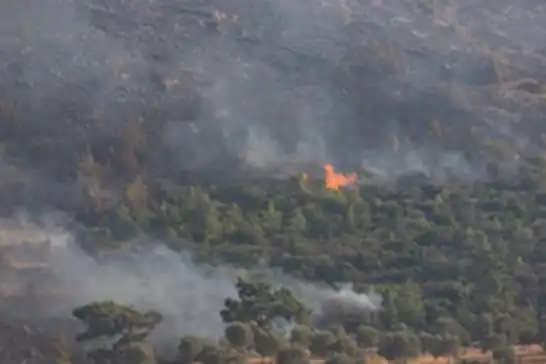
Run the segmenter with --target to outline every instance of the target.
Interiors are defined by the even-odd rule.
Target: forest
[[[258,184],[238,186],[175,186],[159,188],[155,191],[139,178],[128,185],[123,202],[107,211],[95,212],[91,209],[80,219],[90,224],[85,240],[90,246],[107,241],[112,245],[143,234],[156,234],[173,249],[192,249],[198,258],[208,262],[227,262],[241,266],[251,266],[262,257],[268,257],[269,264],[304,280],[332,285],[339,282],[353,282],[357,291],[366,292],[373,288],[383,299],[379,310],[339,312],[339,316],[320,331],[309,329],[309,313],[289,292],[275,291],[265,283],[239,282],[239,300],[227,300],[225,310],[220,313],[227,324],[225,337],[236,348],[255,349],[262,355],[272,355],[275,350],[253,347],[250,338],[268,330],[270,320],[278,316],[298,324],[291,333],[291,340],[320,358],[336,354],[361,359],[363,349],[376,348],[388,359],[408,358],[426,351],[435,355],[455,355],[460,346],[476,346],[491,351],[498,362],[514,360],[510,345],[544,342],[544,258],[542,241],[545,231],[546,194],[541,190],[541,164],[528,164],[518,175],[505,180],[468,184],[436,184],[420,179],[416,181],[400,180],[396,185],[349,187],[338,190],[326,188],[323,180],[310,180],[302,176],[268,186]]]
[[[165,313],[101,298],[75,307],[45,332],[26,312],[21,320],[0,311],[0,358],[7,363],[178,364],[255,364],[273,358],[279,364],[303,364],[319,360],[329,364],[362,363],[378,356],[400,364],[425,354],[462,364],[471,361],[461,354],[466,347],[491,353],[491,361],[501,364],[517,363],[516,346],[546,344],[546,224],[546,127],[544,123],[546,53],[543,42],[546,7],[538,2],[410,1],[220,0],[182,1],[20,0],[0,11],[0,218],[17,220],[22,209],[33,219],[62,213],[64,227],[92,260],[145,245],[161,245],[176,253],[188,253],[196,264],[247,269],[261,265],[306,283],[333,290],[346,283],[359,294],[380,297],[380,304],[364,306],[334,295],[321,317],[295,291],[274,281],[237,277],[234,297],[226,297],[221,311],[208,313],[222,320],[224,331],[216,338],[180,334],[176,351],[167,356],[153,341],[154,334],[170,319]],[[23,293],[26,302],[40,300],[35,295]],[[2,288],[2,309],[9,299]]]

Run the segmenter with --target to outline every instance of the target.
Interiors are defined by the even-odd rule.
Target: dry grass
[[[527,345],[525,346],[517,346],[515,349],[519,364],[546,364],[546,353],[540,345]],[[484,363],[490,361],[491,357],[491,352],[483,352],[479,349],[475,348],[465,348],[461,353],[460,358]],[[443,357],[435,358],[430,355],[423,355],[409,360],[407,364],[449,364],[454,362],[453,357]],[[269,364],[274,362],[274,358],[270,357],[260,358],[262,357],[250,357],[246,360],[248,364]],[[378,355],[369,355],[366,360],[366,364],[387,364],[389,361]],[[325,360],[317,358],[311,359],[311,364],[322,364]]]

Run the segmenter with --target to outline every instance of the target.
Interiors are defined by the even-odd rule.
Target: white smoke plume
[[[111,300],[146,310],[152,309],[161,312],[166,318],[155,334],[156,339],[173,344],[183,335],[190,334],[211,338],[219,338],[223,333],[224,325],[219,314],[226,297],[236,297],[235,283],[239,272],[233,267],[213,267],[194,263],[189,254],[179,254],[160,245],[153,245],[111,254],[107,257],[98,258],[90,256],[80,249],[70,233],[61,228],[52,227],[46,228],[35,226],[27,222],[22,226],[20,231],[32,231],[34,235],[24,234],[19,236],[29,242],[49,241],[49,250],[42,258],[41,262],[49,267],[49,274],[35,277],[36,288],[32,299],[40,314],[52,317],[69,317],[73,308],[97,300]],[[358,310],[373,311],[380,308],[381,298],[375,294],[368,295],[355,293],[349,284],[338,291],[331,288],[319,287],[282,274],[275,270],[257,266],[253,273],[261,273],[261,277],[277,285],[281,284],[288,287],[307,305],[313,309],[314,315],[329,315],[328,306],[335,302]],[[3,245],[16,244],[18,233],[13,233]],[[17,311],[19,307],[12,307],[13,312]],[[25,259],[23,253],[18,259]]]

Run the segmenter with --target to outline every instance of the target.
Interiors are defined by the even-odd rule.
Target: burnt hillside
[[[27,0],[7,3],[0,19],[3,38],[0,44],[0,132],[4,181],[11,189],[10,203],[40,200],[55,202],[80,199],[74,184],[87,156],[105,170],[100,173],[102,182],[113,190],[136,174],[180,180],[190,171],[223,176],[242,176],[253,171],[296,171],[329,161],[344,169],[356,170],[364,164],[396,173],[425,168],[429,170],[450,168],[470,179],[483,174],[486,161],[512,162],[515,156],[538,155],[542,146],[544,51],[541,41],[545,7],[529,1],[514,4],[494,2],[446,1],[439,2],[274,0],[198,1],[49,0],[39,2]]]

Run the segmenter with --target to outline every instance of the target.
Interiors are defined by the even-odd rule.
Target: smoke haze
[[[234,168],[240,164],[262,169],[330,162],[343,168],[374,168],[389,176],[418,171],[434,176],[456,175],[469,180],[484,178],[484,158],[467,136],[472,125],[483,130],[484,139],[511,139],[523,150],[533,149],[536,139],[523,144],[516,141],[537,135],[539,106],[535,105],[523,110],[498,104],[508,97],[494,88],[501,78],[494,58],[503,57],[503,78],[539,77],[537,66],[543,59],[540,52],[531,52],[525,60],[510,50],[520,45],[532,50],[540,46],[539,29],[545,17],[542,7],[528,3],[509,4],[438,3],[432,15],[413,2],[370,1],[252,0],[177,2],[169,0],[118,2],[105,2],[98,0],[26,0],[2,4],[0,52],[0,78],[3,119],[17,121],[1,123],[6,141],[24,138],[24,142],[9,146],[5,152],[6,162],[40,172],[43,183],[58,184],[59,175],[71,177],[83,150],[89,147],[98,161],[103,161],[123,136],[123,123],[135,123],[144,135],[149,147],[146,158],[139,161],[161,175],[189,169]],[[439,141],[427,140],[432,119],[440,120],[444,137]],[[490,16],[488,24],[475,20],[479,13]],[[514,124],[514,118],[527,121]],[[469,151],[477,156],[467,158]]]
[[[543,120],[544,109],[538,95],[520,89],[522,79],[543,80],[546,76],[544,41],[545,7],[532,1],[444,1],[431,10],[419,2],[391,0],[211,0],[187,1],[163,0],[106,1],[98,0],[0,0],[0,183],[10,192],[0,195],[1,212],[9,216],[6,206],[66,206],[79,201],[76,178],[81,157],[88,150],[99,164],[110,167],[105,183],[114,190],[120,182],[133,177],[111,159],[128,145],[134,148],[139,168],[154,177],[177,177],[180,171],[227,170],[239,175],[245,169],[303,171],[310,165],[330,163],[342,170],[367,170],[377,182],[417,172],[443,181],[456,176],[470,182],[487,177],[485,165],[492,156],[483,152],[495,140],[509,141],[510,156],[496,157],[516,165],[525,154],[537,154],[545,128]],[[54,287],[61,299],[44,297],[40,304],[51,316],[66,315],[75,306],[103,298],[156,310],[168,317],[158,333],[169,340],[188,333],[217,338],[224,330],[219,314],[224,298],[235,295],[235,271],[227,267],[209,267],[193,264],[190,255],[180,255],[164,248],[149,248],[100,260],[89,257],[73,243],[73,237],[63,229],[44,229],[43,234],[53,245],[45,262],[53,268],[41,287]],[[294,290],[320,319],[341,306],[352,312],[380,309],[381,296],[357,294],[347,286],[338,291],[305,283],[266,269],[265,276]],[[216,174],[216,179],[228,179],[228,174]]]
[[[165,315],[164,321],[154,334],[155,340],[167,345],[175,345],[179,337],[186,334],[198,335],[215,340],[223,335],[224,325],[219,314],[227,297],[237,297],[235,286],[237,277],[241,272],[233,267],[216,267],[195,264],[189,254],[179,254],[160,245],[141,246],[133,250],[109,254],[101,258],[93,258],[81,250],[70,233],[60,227],[52,216],[47,227],[42,227],[21,219],[16,225],[25,230],[13,230],[9,243],[23,240],[34,245],[49,241],[49,251],[38,261],[48,267],[48,273],[34,277],[38,295],[28,298],[33,301],[34,313],[42,318],[60,318],[70,316],[72,309],[93,301],[110,300],[145,310],[153,309]],[[329,312],[324,309],[325,305],[335,303],[363,311],[374,311],[380,308],[382,298],[374,293],[368,295],[355,293],[350,286],[344,286],[339,292],[331,288],[319,287],[306,283],[265,267],[255,266],[245,274],[271,282],[275,285],[281,284],[293,290],[297,297],[312,309],[315,317],[327,316]],[[33,254],[29,247],[22,247],[22,255],[14,263],[19,264]],[[20,314],[20,306],[7,307],[8,312],[17,318]]]

